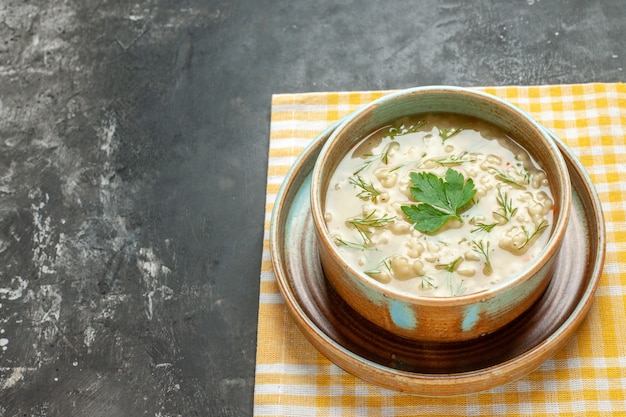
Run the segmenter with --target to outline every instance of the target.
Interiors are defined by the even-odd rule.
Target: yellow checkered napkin
[[[274,95],[272,109],[263,259],[260,280],[260,296],[254,413],[258,416],[485,416],[497,415],[518,416],[593,416],[626,415],[626,170],[626,84],[585,84],[527,87],[508,87],[486,88],[482,90],[508,100],[524,109],[557,134],[577,155],[593,180],[603,206],[607,232],[607,251],[605,265],[594,304],[579,331],[558,354],[526,377],[483,393],[444,399],[416,397],[380,388],[347,374],[320,354],[304,337],[289,316],[274,276],[269,250],[270,217],[277,192],[286,173],[305,146],[330,124],[387,92],[365,92]]]

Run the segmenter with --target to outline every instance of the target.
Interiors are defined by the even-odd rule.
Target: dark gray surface
[[[263,233],[265,184],[271,93],[400,88],[429,84],[482,85],[612,82],[624,80],[626,11],[623,1],[421,1],[353,1],[339,2],[154,0],[141,2],[79,0],[0,0],[0,367],[0,416],[240,416],[252,414],[259,273]]]

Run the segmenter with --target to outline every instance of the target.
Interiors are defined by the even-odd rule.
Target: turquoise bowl
[[[408,89],[387,95],[363,107],[345,118],[325,143],[316,161],[311,180],[311,208],[319,249],[319,257],[326,277],[331,285],[353,310],[374,324],[403,337],[419,340],[445,342],[470,340],[495,331],[518,317],[539,299],[550,282],[570,216],[571,200],[571,183],[565,160],[550,133],[528,114],[505,100],[473,89],[447,86],[432,86]],[[520,273],[485,291],[452,297],[426,297],[399,291],[377,281],[348,263],[338,251],[325,225],[324,216],[325,194],[332,174],[341,160],[363,136],[399,118],[416,114],[444,112],[476,117],[500,127],[525,148],[546,172],[555,202],[553,224],[547,244],[541,253]]]

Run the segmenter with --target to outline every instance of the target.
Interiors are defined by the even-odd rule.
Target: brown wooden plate
[[[319,262],[309,197],[310,174],[319,151],[337,125],[333,125],[317,137],[303,152],[287,175],[277,196],[270,226],[270,247],[276,278],[288,309],[303,334],[324,356],[349,373],[385,388],[424,396],[446,396],[466,394],[482,391],[513,381],[531,372],[561,349],[579,327],[591,306],[603,267],[605,250],[605,233],[601,205],[592,182],[576,157],[559,139],[555,137],[566,161],[572,181],[573,199],[571,218],[556,270],[547,290],[535,305],[518,319],[496,332],[470,341],[455,343],[420,342],[396,336],[374,325],[357,314],[341,299],[327,282]]]

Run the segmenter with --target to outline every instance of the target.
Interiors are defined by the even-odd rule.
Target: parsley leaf
[[[408,218],[411,223],[415,223],[415,229],[425,233],[432,233],[440,228],[449,220],[455,217],[455,216],[445,213],[427,204],[419,204],[421,205],[401,206],[401,209]]]
[[[410,190],[413,198],[422,204],[400,207],[410,222],[415,224],[415,229],[425,233],[433,233],[443,226],[447,221],[454,218],[461,221],[460,214],[470,201],[476,192],[472,178],[466,181],[462,174],[452,169],[448,169],[443,180],[432,173],[411,173],[411,180],[413,184]]]

